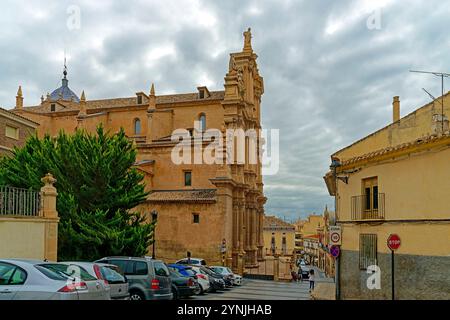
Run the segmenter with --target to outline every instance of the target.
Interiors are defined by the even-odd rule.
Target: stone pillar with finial
[[[53,184],[57,181],[56,180],[51,173],[47,173],[41,180],[45,185],[40,189],[42,196],[42,216],[46,218],[55,218],[59,216],[56,210],[56,203],[57,191]]]
[[[16,109],[22,109],[23,107],[23,97],[22,90],[21,86],[19,86],[16,97]]]
[[[84,90],[83,89],[81,96],[79,104],[80,108],[77,118],[77,129],[80,129],[84,127],[84,122],[83,124],[84,119],[87,114],[86,99]]]
[[[41,196],[41,216],[46,220],[45,229],[45,237],[44,254],[45,258],[49,261],[57,261],[57,254],[58,232],[58,224],[59,220],[58,213],[56,207],[56,199],[58,194],[54,184],[56,181],[52,174],[48,173],[40,180],[45,184],[40,190]]]
[[[154,84],[153,82],[151,86],[148,102],[147,115],[147,128],[146,139],[146,143],[151,143],[153,135],[152,134],[152,129],[153,114],[156,108],[156,100]]]

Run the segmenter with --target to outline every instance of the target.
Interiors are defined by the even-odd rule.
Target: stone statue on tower
[[[251,35],[251,28],[248,28],[248,30],[243,32],[244,40],[244,46],[243,51],[252,51],[251,40],[252,36]]]

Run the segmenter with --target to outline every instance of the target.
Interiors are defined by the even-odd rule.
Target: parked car
[[[242,278],[240,275],[234,274],[230,268],[229,267],[221,266],[211,266],[210,268],[215,272],[221,274],[231,280],[232,284],[235,285],[241,285],[242,279]]]
[[[214,272],[208,268],[204,266],[197,266],[200,270],[208,275],[210,283],[210,292],[214,292],[218,290],[222,290],[225,289],[226,284],[222,276]]]
[[[117,266],[109,264],[96,263],[88,262],[61,262],[65,264],[70,264],[77,265],[85,269],[89,274],[102,281],[107,288],[110,292],[111,299],[129,299],[128,284],[126,279]]]
[[[119,267],[111,264],[99,264],[102,266],[101,271],[103,277],[109,284],[111,288],[111,299],[118,299],[129,300],[130,297],[128,280]]]
[[[97,279],[96,277],[92,275],[83,267],[75,264],[67,263],[51,263],[47,262],[40,265],[43,267],[59,273],[67,275],[73,278],[77,281],[84,281],[89,290],[94,297],[91,297],[90,300],[110,300],[110,287],[102,280]]]
[[[208,266],[205,260],[200,258],[183,258],[185,259],[181,259],[175,262],[177,264],[194,265]]]
[[[14,259],[2,259],[0,262],[0,300],[94,300],[101,299],[105,300],[109,298],[106,292],[100,284],[100,282],[85,271],[81,270],[77,278],[69,276],[67,272],[67,266],[62,266],[56,263],[49,263],[38,260]]]
[[[130,300],[171,300],[173,297],[171,280],[169,271],[166,265],[160,260],[155,260],[148,257],[132,257],[118,256],[116,257],[107,257],[100,259],[94,262],[116,265],[122,271],[127,278],[129,286]]]
[[[223,274],[216,271],[213,268],[209,267],[205,267],[208,269],[212,272],[219,276],[223,279],[225,283],[225,287],[229,288],[232,287],[233,287],[233,279],[232,275],[228,274]]]
[[[187,297],[195,295],[200,291],[198,283],[190,276],[185,276],[178,272],[177,268],[169,267],[170,276],[172,281],[172,287],[173,299],[176,300],[180,298]]]
[[[209,291],[211,287],[210,280],[209,276],[208,275],[205,271],[201,271],[201,267],[197,266],[191,266],[192,270],[196,273],[198,284],[199,282],[200,289],[200,293],[198,294],[203,294]]]
[[[176,268],[179,273],[184,276],[191,277],[192,277],[197,280],[197,276],[195,272],[193,271],[192,266],[185,265],[179,264],[169,264],[168,267],[171,268]]]
[[[302,279],[307,279],[309,276],[310,268],[309,266],[305,264],[305,265],[300,264],[299,273],[301,272]]]

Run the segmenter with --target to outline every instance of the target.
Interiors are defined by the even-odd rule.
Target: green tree
[[[8,185],[21,188],[39,190],[42,185],[40,179],[48,172],[52,173],[57,180],[55,186],[58,192],[57,207],[60,218],[58,240],[58,255],[60,260],[94,260],[106,255],[122,255],[143,256],[147,251],[148,246],[152,244],[154,223],[147,223],[143,214],[130,210],[144,201],[147,195],[143,181],[144,176],[133,167],[136,159],[136,150],[122,129],[116,134],[112,135],[105,132],[102,126],[98,126],[96,134],[91,134],[79,129],[72,135],[68,135],[61,131],[57,137],[46,136],[40,140],[36,135],[29,138],[24,147],[14,149],[12,156],[1,158],[0,163],[0,185]]]

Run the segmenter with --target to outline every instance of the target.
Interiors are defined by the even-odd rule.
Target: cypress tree
[[[133,166],[136,160],[137,152],[132,142],[128,140],[123,129],[112,135],[105,132],[102,126],[98,126],[95,135],[79,129],[71,136],[61,131],[56,138],[45,135],[41,140],[35,135],[30,137],[22,148],[15,148],[11,156],[3,157],[0,161],[0,184],[16,187],[37,190],[42,186],[40,179],[48,172],[52,173],[57,180],[55,186],[58,192],[57,207],[60,219],[58,230],[58,256],[60,260],[94,260],[107,255],[120,255],[141,256],[146,254],[148,246],[152,244],[154,224],[146,222],[144,215],[132,209],[144,201],[147,195],[143,181],[144,176]]]

